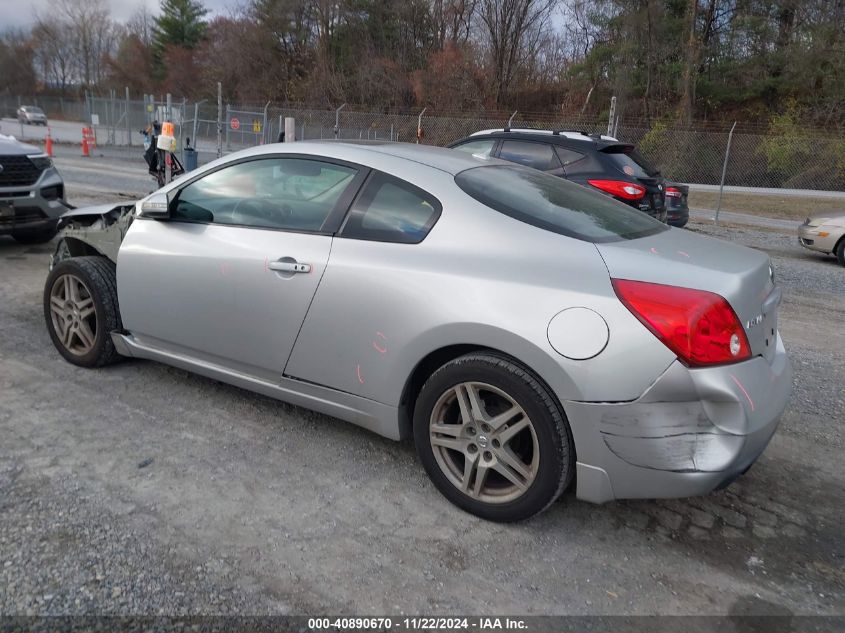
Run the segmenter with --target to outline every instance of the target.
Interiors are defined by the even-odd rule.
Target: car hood
[[[845,227],[845,210],[841,211],[832,211],[815,213],[808,216],[807,220],[825,219],[824,225],[830,226]]]
[[[104,204],[72,209],[64,213],[61,217],[66,218],[77,216],[93,216],[106,214],[115,209],[121,209],[127,206],[125,203],[113,203],[111,204]]]
[[[775,351],[775,339],[772,330],[776,329],[776,308],[780,301],[780,290],[775,288],[770,260],[766,254],[756,250],[697,234],[688,230],[672,228],[655,235],[627,241],[600,244],[596,245],[606,264],[611,277],[698,289],[719,294],[729,302],[744,326],[753,353],[770,357]]]
[[[20,142],[13,136],[8,136],[0,134],[0,156],[7,155],[16,155],[14,156],[35,154],[43,152],[42,150],[35,146]]]

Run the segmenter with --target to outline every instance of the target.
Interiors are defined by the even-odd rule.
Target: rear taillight
[[[645,196],[646,191],[643,186],[633,183],[624,181],[591,179],[587,182],[594,187],[618,197],[629,200],[638,200]]]
[[[742,361],[751,357],[750,347],[742,325],[732,308],[722,296],[705,291],[666,285],[619,279],[612,279],[613,287],[620,300],[646,327],[685,363],[690,366],[702,366]]]
[[[674,187],[667,187],[665,190],[666,197],[678,198],[682,198],[682,192],[678,189]]]

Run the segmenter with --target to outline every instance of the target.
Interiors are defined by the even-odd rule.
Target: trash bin
[[[185,162],[184,167],[186,172],[194,170],[197,168],[198,158],[198,152],[194,148],[190,147],[184,147],[184,156]]]

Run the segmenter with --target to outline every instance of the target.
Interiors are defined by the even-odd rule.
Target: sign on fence
[[[240,123],[238,118],[232,117],[230,121],[230,126],[232,130],[238,130],[240,127]]]

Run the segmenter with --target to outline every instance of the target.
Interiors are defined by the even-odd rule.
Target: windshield
[[[660,172],[655,168],[633,148],[622,146],[611,146],[601,151],[609,156],[617,168],[624,173],[635,178],[652,178],[658,176]]]
[[[44,114],[43,110],[37,107],[31,106],[26,106],[28,107],[24,108],[26,112],[32,113],[35,114]]]
[[[666,230],[665,225],[641,212],[606,196],[560,178],[535,170],[517,166],[490,165],[469,169],[458,174],[455,179],[459,187],[473,198],[499,212],[539,228],[594,243],[610,242],[647,236]]]

